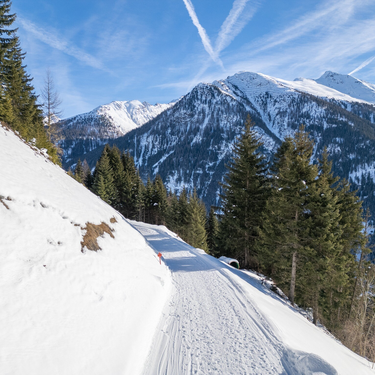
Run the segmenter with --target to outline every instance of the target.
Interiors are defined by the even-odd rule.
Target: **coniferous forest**
[[[26,67],[23,63],[25,54],[21,49],[17,31],[13,26],[17,15],[11,13],[11,0],[0,0],[0,78],[1,82],[0,91],[0,120],[12,129],[16,131],[25,139],[32,142],[36,147],[47,149],[50,158],[55,162],[59,162],[56,148],[49,138],[43,124],[43,112],[40,105],[37,104],[37,97],[31,84],[32,79],[26,72]]]

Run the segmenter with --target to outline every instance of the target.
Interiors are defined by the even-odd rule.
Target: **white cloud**
[[[75,58],[85,64],[97,69],[106,70],[99,59],[87,53],[83,50],[75,46],[70,42],[61,38],[46,30],[41,28],[30,21],[22,17],[18,17],[17,19],[24,29],[30,33],[36,38],[49,46]]]
[[[317,10],[310,12],[296,20],[294,20],[292,26],[287,27],[271,35],[262,38],[252,45],[253,53],[258,53],[291,42],[315,30],[321,33],[322,28],[327,32],[336,30],[338,26],[342,25],[347,22],[353,14],[356,5],[358,5],[358,1],[354,0],[333,0],[328,2],[324,2],[319,6]],[[254,45],[260,46],[254,51]]]

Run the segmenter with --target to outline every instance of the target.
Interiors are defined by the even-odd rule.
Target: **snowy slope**
[[[173,291],[169,304],[165,307],[163,317],[154,338],[153,346],[145,366],[144,375],[206,374],[229,375],[249,374],[264,375],[274,374],[297,375],[360,375],[375,374],[372,364],[352,352],[322,330],[315,326],[289,304],[263,286],[258,277],[249,272],[237,270],[206,254],[203,250],[195,249],[180,240],[164,227],[158,227],[140,223],[133,223],[146,238],[156,251],[162,252],[164,261],[172,272],[173,282]]]
[[[336,73],[330,71],[326,71],[320,78],[315,80],[319,84],[324,85],[340,92],[349,96],[375,104],[375,85],[361,80],[356,78],[349,75],[344,75]]]
[[[144,124],[158,115],[165,110],[173,106],[174,102],[167,104],[158,104],[152,105],[146,102],[141,103],[140,101],[136,100],[131,101],[114,101],[108,104],[100,106],[87,113],[82,114],[63,120],[62,125],[63,129],[67,128],[82,127],[88,127],[87,131],[93,133],[95,130],[103,136],[102,132],[105,132],[105,138],[114,138],[123,135],[136,128]],[[104,123],[108,125],[105,129],[96,129],[100,123]]]
[[[229,77],[225,80],[217,81],[213,83],[220,87],[225,91],[232,93],[229,87],[228,83],[240,89],[251,100],[258,96],[267,93],[274,97],[279,97],[295,93],[302,92],[326,99],[334,99],[340,101],[365,103],[366,99],[357,97],[344,92],[335,87],[328,86],[328,81],[323,81],[301,78],[291,81],[285,80],[258,73],[246,72],[242,72]]]
[[[42,153],[26,145],[11,132],[0,126],[0,255],[0,375],[67,375],[140,374],[151,343],[151,338],[170,288],[170,273],[165,267],[160,265],[154,252],[146,243],[143,237],[134,229],[114,210],[67,175],[62,169],[48,161]],[[114,239],[107,234],[97,240],[103,251],[94,252],[87,249],[81,253],[81,243],[87,221],[97,225],[105,221],[113,230]]]
[[[107,143],[110,139],[115,139],[143,125],[161,113],[175,104],[175,101],[168,104],[159,104],[151,105],[146,102],[141,103],[138,99],[131,101],[115,101],[105,105],[100,106],[89,112],[82,114],[60,121],[58,124],[61,130],[60,135],[59,145],[63,152],[62,161],[63,165],[67,170],[73,163],[71,161],[77,154],[84,161],[85,154]]]

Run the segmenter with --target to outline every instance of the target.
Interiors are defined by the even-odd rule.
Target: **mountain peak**
[[[362,80],[356,78],[350,75],[346,75],[337,73],[331,71],[327,71],[320,77],[314,81],[318,83],[326,86],[357,99],[363,100],[373,104],[375,103],[375,85]]]

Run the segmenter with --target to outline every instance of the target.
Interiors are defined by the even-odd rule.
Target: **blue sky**
[[[12,12],[17,13],[17,25],[22,48],[27,54],[25,60],[28,72],[34,79],[33,83],[37,94],[40,94],[47,69],[51,72],[62,102],[63,118],[89,111],[98,106],[116,100],[138,100],[152,103],[166,103],[185,94],[200,82],[211,82],[242,71],[259,72],[280,78],[292,80],[297,77],[317,78],[327,70],[348,74],[375,84],[375,0],[306,0],[300,1],[262,0],[41,0],[13,0]]]

